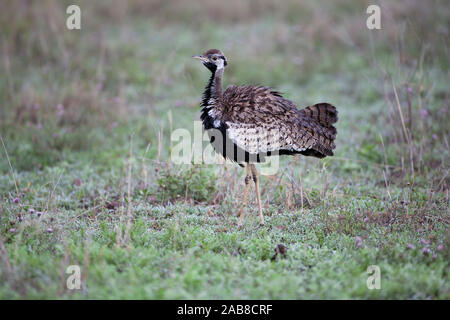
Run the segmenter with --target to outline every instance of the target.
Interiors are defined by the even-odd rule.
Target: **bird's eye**
[[[217,57],[215,56],[212,58],[215,62],[217,59]]]

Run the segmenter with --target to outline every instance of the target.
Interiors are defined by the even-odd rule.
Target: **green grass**
[[[239,0],[229,5],[207,1],[188,6],[183,2],[136,1],[127,5],[82,2],[82,31],[66,31],[63,2],[22,6],[14,2],[0,14],[3,36],[0,90],[0,134],[6,146],[0,145],[0,299],[347,299],[450,299],[449,201],[448,44],[443,30],[449,26],[442,1],[425,6],[417,0],[382,7],[394,17],[383,19],[383,29],[371,32],[365,28],[365,7],[360,3],[337,1],[323,6],[309,0],[302,4],[290,0],[278,8],[264,1],[254,8]],[[260,178],[266,226],[260,227],[253,193],[243,229],[237,229],[237,216],[246,171],[236,165],[176,165],[170,161],[170,136],[173,129],[184,128],[193,133],[193,121],[199,119],[199,102],[209,72],[190,57],[212,47],[223,49],[230,64],[225,73],[225,85],[255,83],[274,86],[301,107],[320,101],[331,101],[339,110],[336,156],[323,159],[282,157],[278,174]],[[68,265],[81,266],[82,290],[69,290],[66,286]],[[366,284],[370,264],[381,267],[381,290],[369,290]],[[274,255],[278,244],[288,247],[286,255]],[[393,82],[401,105],[397,107]]]

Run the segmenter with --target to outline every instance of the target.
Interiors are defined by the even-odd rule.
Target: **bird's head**
[[[212,72],[214,72],[219,69],[224,69],[225,66],[227,66],[227,60],[223,53],[220,50],[216,49],[211,49],[200,55],[196,55],[191,58],[199,59],[203,64],[205,66]]]

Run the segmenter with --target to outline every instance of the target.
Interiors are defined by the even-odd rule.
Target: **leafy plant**
[[[203,167],[204,166],[192,165],[186,170],[180,170],[176,172],[171,168],[166,169],[161,172],[160,176],[157,180],[158,187],[158,191],[157,195],[160,201],[171,201],[181,199],[192,199],[197,202],[202,202],[211,200],[217,189],[216,183],[217,179],[216,175]]]

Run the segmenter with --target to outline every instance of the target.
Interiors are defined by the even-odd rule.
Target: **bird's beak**
[[[201,60],[201,61],[205,62],[208,60],[204,57],[199,55],[195,55],[193,56],[192,57],[192,58]]]

